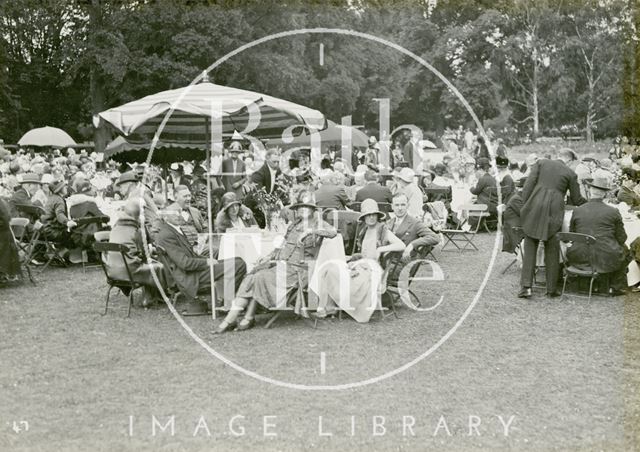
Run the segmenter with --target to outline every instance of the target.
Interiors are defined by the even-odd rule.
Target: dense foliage
[[[302,28],[328,27],[355,30],[378,36],[398,44],[426,60],[459,89],[482,121],[495,130],[511,129],[536,135],[574,128],[589,139],[594,135],[640,134],[640,78],[637,27],[640,22],[640,11],[635,0],[468,0],[408,1],[354,0],[347,2],[282,1],[74,0],[25,0],[0,2],[0,137],[10,144],[32,127],[48,125],[62,127],[79,140],[95,139],[98,147],[111,137],[104,131],[93,132],[91,114],[155,92],[186,85],[220,57],[244,44],[273,33]],[[472,118],[440,79],[415,61],[386,46],[360,38],[334,34],[306,34],[270,41],[238,54],[213,71],[210,77],[217,83],[259,91],[319,109],[334,121],[351,114],[353,123],[377,130],[380,98],[390,98],[391,126],[412,123],[433,132],[470,123]],[[319,58],[321,43],[324,49],[322,66]]]

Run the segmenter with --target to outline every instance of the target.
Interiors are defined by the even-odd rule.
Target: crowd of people
[[[285,291],[308,284],[308,269],[295,263],[315,256],[323,239],[346,232],[327,222],[326,211],[357,211],[358,235],[350,238],[350,316],[365,323],[370,317],[371,273],[383,272],[385,255],[390,252],[406,262],[442,243],[441,230],[464,223],[459,207],[467,201],[486,205],[489,216],[483,220],[488,230],[496,227],[500,211],[504,219],[504,251],[512,252],[522,240],[524,253],[520,297],[530,297],[538,242],[544,242],[548,296],[556,296],[560,265],[557,235],[562,226],[567,191],[570,203],[576,206],[570,226],[571,231],[597,235],[599,272],[611,274],[612,294],[626,290],[625,267],[640,251],[638,240],[628,248],[619,209],[606,204],[616,203],[630,212],[640,211],[640,150],[624,138],[616,140],[608,158],[599,160],[565,149],[543,158],[532,154],[521,163],[509,158],[509,151],[499,138],[491,151],[482,137],[460,129],[446,132],[442,139],[443,158],[431,162],[414,135],[390,144],[390,162],[382,159],[384,143],[372,137],[367,148],[355,151],[348,162],[337,147],[327,147],[320,162],[312,162],[310,148],[288,153],[269,147],[263,155],[235,140],[227,145],[224,154],[209,169],[204,162],[180,162],[166,167],[104,162],[96,152],[53,149],[48,151],[20,150],[14,153],[0,148],[0,222],[3,258],[0,272],[5,281],[20,277],[25,256],[20,256],[9,227],[12,218],[28,218],[27,240],[37,234],[52,243],[53,259],[47,246],[33,249],[26,266],[51,262],[64,265],[78,257],[92,259],[91,247],[97,231],[110,230],[110,241],[128,245],[127,263],[145,288],[143,305],[153,304],[160,298],[150,271],[160,269],[162,284],[175,285],[188,301],[185,315],[204,314],[230,296],[232,309],[216,331],[222,333],[234,327],[240,330],[251,328],[258,305],[271,310],[275,305],[274,266],[277,261],[288,261]],[[202,235],[273,227],[279,220],[285,243],[248,272],[243,259],[217,260],[217,242],[212,238],[210,247],[202,246]],[[316,315],[330,315],[340,303],[337,283],[324,285],[326,293]],[[218,281],[221,285],[220,300],[203,300],[202,294]],[[110,255],[109,268],[123,276],[123,260]],[[585,252],[576,247],[569,255],[585,261]],[[145,255],[150,251],[159,262],[149,262]],[[208,184],[210,188],[211,218],[208,217]],[[339,276],[330,272],[323,276],[331,281]]]

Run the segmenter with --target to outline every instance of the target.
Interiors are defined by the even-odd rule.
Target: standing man
[[[416,130],[411,130],[411,139],[405,145],[403,149],[403,160],[408,163],[408,167],[412,169],[414,168],[414,155],[420,155],[420,138],[421,140],[420,132]]]
[[[398,187],[399,188],[397,192],[406,195],[407,199],[407,207],[409,215],[418,218],[422,217],[423,211],[422,207],[423,205],[423,195],[415,180],[415,172],[410,168],[402,168],[397,177]]]
[[[247,179],[245,165],[243,161],[239,157],[243,150],[240,141],[233,141],[230,146],[229,150],[230,156],[222,161],[222,181],[226,192],[233,192],[239,200],[242,200],[244,196],[243,185]]]
[[[524,254],[521,278],[521,289],[517,297],[529,299],[532,295],[531,287],[535,270],[537,249],[540,241],[545,243],[545,257],[547,296],[552,297],[560,296],[556,289],[559,273],[559,242],[556,234],[561,230],[564,215],[566,194],[569,190],[572,205],[582,205],[586,201],[581,195],[576,174],[567,165],[573,158],[570,150],[562,149],[559,153],[559,160],[540,159],[531,169],[531,173],[525,184],[522,194],[523,206],[521,211],[522,227],[525,235],[523,250]]]
[[[258,190],[264,187],[267,193],[272,193],[275,187],[277,178],[281,173],[279,168],[280,156],[277,149],[270,148],[266,153],[266,159],[265,164],[251,175],[251,179]]]

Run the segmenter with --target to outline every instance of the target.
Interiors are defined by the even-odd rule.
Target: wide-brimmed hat
[[[117,186],[124,183],[129,182],[138,183],[138,178],[134,171],[130,171],[122,174],[120,176],[117,181],[115,185]]]
[[[221,199],[222,203],[222,209],[225,211],[232,206],[237,204],[241,204],[241,203],[237,198],[236,194],[233,192],[228,192],[223,195]]]
[[[31,183],[36,184],[40,184],[41,182],[40,177],[38,174],[32,173],[26,173],[22,175],[22,180],[21,178],[20,184]]]
[[[590,181],[586,181],[587,185],[595,188],[607,191],[613,190],[610,184],[608,179],[604,178],[597,177]]]
[[[290,206],[291,209],[294,210],[301,207],[307,207],[317,209],[316,201],[313,193],[309,191],[303,190],[299,194],[295,203]]]
[[[386,218],[386,214],[379,210],[378,204],[374,199],[368,198],[361,203],[360,210],[361,213],[357,221],[361,221],[365,216],[373,214],[378,214],[379,220],[382,221]]]
[[[405,167],[400,171],[397,177],[402,180],[408,183],[414,182],[413,181],[415,176],[415,172],[410,168]]]
[[[59,180],[61,181],[54,182],[49,185],[49,186],[51,193],[56,194],[60,192],[66,185],[66,182],[63,180]]]

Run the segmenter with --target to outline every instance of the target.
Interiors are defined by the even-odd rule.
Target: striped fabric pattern
[[[323,130],[326,126],[326,121],[322,112],[284,100],[254,92],[204,82],[177,89],[160,92],[102,112],[97,115],[96,121],[104,121],[123,133],[131,143],[149,142],[154,136],[167,113],[175,107],[160,135],[162,141],[172,143],[186,143],[198,146],[205,146],[208,141],[207,133],[211,133],[207,124],[212,119],[212,102],[216,102],[222,112],[222,131],[224,136],[231,135],[234,130],[259,138],[278,137],[286,127],[297,125],[305,125],[312,129]],[[253,121],[249,127],[249,118]]]

